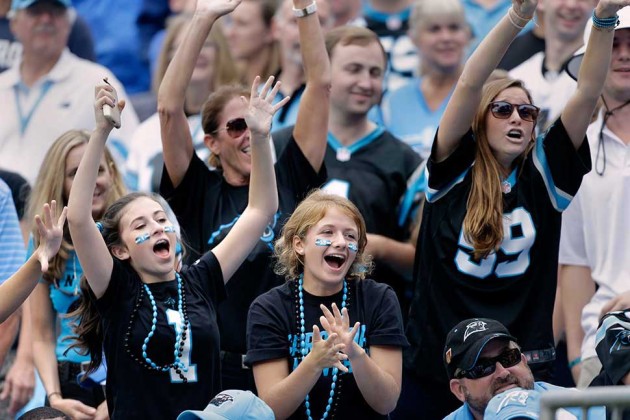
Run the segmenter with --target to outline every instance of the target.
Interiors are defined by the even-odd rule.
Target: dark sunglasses
[[[502,119],[506,119],[511,116],[515,106],[521,119],[526,121],[535,122],[539,113],[539,108],[530,104],[522,104],[516,105],[503,101],[496,101],[490,103],[489,107],[490,111],[495,118]]]
[[[226,130],[229,136],[233,138],[237,138],[244,134],[248,127],[246,122],[244,118],[234,118],[236,119],[229,120],[224,128],[220,128],[214,131],[212,134],[215,134],[222,130]]]
[[[489,358],[480,358],[474,367],[468,370],[458,370],[455,375],[456,378],[478,379],[493,374],[496,369],[496,362],[500,363],[505,368],[509,368],[518,364],[521,360],[521,351],[516,348],[504,350],[502,353],[495,357]]]

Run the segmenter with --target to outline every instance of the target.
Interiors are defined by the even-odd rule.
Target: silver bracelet
[[[293,8],[293,14],[298,18],[305,17],[311,14],[316,13],[317,9],[317,4],[314,0],[311,4],[304,8],[299,9]]]

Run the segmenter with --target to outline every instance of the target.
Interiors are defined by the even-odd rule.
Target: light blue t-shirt
[[[383,123],[387,130],[410,146],[425,160],[429,158],[436,131],[451,94],[448,95],[436,110],[432,111],[427,104],[426,100],[420,88],[421,79],[416,78],[392,92],[383,99],[382,112]]]
[[[46,285],[49,289],[49,294],[57,319],[60,328],[58,332],[55,351],[57,360],[78,363],[89,361],[90,357],[79,354],[75,348],[65,352],[72,343],[70,337],[75,335],[71,326],[77,320],[74,318],[67,318],[66,314],[76,309],[81,293],[79,283],[83,272],[78,259],[74,251],[70,251],[65,270],[61,278],[57,282],[53,283],[40,279],[40,283]],[[29,240],[27,253],[30,257],[34,251],[34,242],[32,236]]]
[[[0,284],[2,283],[17,271],[25,261],[25,249],[18,218],[10,188],[4,181],[0,180]]]
[[[580,420],[603,420],[606,418],[605,407],[597,406],[599,407],[591,407],[588,411],[588,416],[584,419],[581,408],[566,408],[566,410]],[[465,402],[464,405],[444,418],[444,420],[475,420],[468,406]],[[534,382],[534,391],[543,392],[557,390],[567,390],[568,388],[559,387],[545,382]],[[576,392],[580,392],[577,389]]]

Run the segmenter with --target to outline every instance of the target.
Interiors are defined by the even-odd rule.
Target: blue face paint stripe
[[[347,245],[349,250],[356,253],[357,251],[358,253],[358,245],[354,243],[348,243],[348,245]]]
[[[332,242],[331,240],[321,239],[319,238],[315,240],[315,245],[318,246],[329,246],[333,243]]]
[[[165,226],[163,229],[164,232],[167,233],[172,233],[176,232],[175,227],[173,226]]]
[[[145,233],[135,238],[135,242],[136,244],[140,244],[148,240],[150,236],[149,233]]]

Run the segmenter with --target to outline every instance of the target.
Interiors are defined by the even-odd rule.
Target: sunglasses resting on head
[[[489,104],[490,111],[495,118],[502,119],[508,119],[512,114],[515,107],[521,119],[525,121],[535,122],[538,116],[540,109],[532,104],[513,104],[503,101],[494,101]]]
[[[455,372],[455,378],[459,379],[463,378],[472,379],[477,379],[491,375],[496,371],[496,362],[500,363],[503,368],[509,368],[518,364],[521,360],[521,351],[517,348],[512,348],[510,349],[506,349],[500,354],[494,357],[488,358],[480,358],[472,368],[467,370],[459,369]]]

